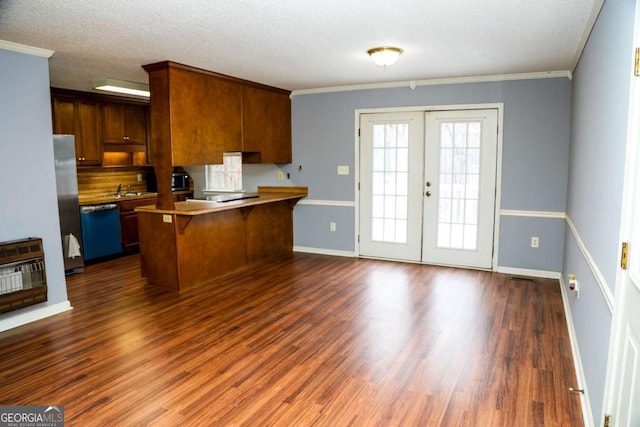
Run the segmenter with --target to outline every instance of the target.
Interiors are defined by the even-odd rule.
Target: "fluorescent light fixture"
[[[370,49],[367,53],[368,53],[374,63],[380,66],[386,67],[394,64],[403,52],[403,50],[399,48],[395,47],[388,47],[384,46]]]
[[[107,78],[98,80],[92,82],[93,88],[99,90],[113,92],[130,95],[145,97],[150,97],[149,88],[147,84],[119,80]]]

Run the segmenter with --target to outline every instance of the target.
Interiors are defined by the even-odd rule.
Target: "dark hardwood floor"
[[[67,426],[233,426],[583,426],[579,397],[567,391],[576,381],[558,282],[554,280],[515,280],[503,274],[409,264],[305,254],[294,255],[180,294],[146,286],[139,272],[139,257],[135,255],[87,267],[84,274],[67,277],[69,297],[74,310],[0,334],[0,405],[64,405]]]

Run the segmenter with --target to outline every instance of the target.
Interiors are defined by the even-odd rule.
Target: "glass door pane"
[[[441,248],[460,248],[473,250],[477,248],[478,205],[480,164],[480,137],[482,122],[446,122],[440,123],[440,136],[439,174],[440,190],[438,202],[437,246]]]
[[[408,123],[403,123],[373,124],[373,177],[371,191],[372,206],[371,217],[371,235],[373,241],[407,243],[408,179]]]

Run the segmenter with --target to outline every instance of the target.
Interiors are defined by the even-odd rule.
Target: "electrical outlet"
[[[531,247],[534,248],[538,248],[539,246],[539,238],[534,236],[535,237],[531,237]]]
[[[163,222],[168,223],[172,223],[172,216],[168,214],[163,214]]]
[[[334,222],[330,222],[330,230],[331,232],[335,232],[336,230],[336,223]]]
[[[143,178],[143,177],[142,173],[138,173],[137,176],[137,182],[142,182]]]
[[[279,171],[278,174],[278,180],[280,181],[284,180],[284,173],[281,171]]]
[[[349,166],[347,165],[340,165],[338,166],[337,167],[337,174],[340,175],[349,175]]]

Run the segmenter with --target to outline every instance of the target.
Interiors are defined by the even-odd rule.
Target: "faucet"
[[[116,195],[119,196],[121,195],[122,185],[123,184],[119,184],[117,188]]]

